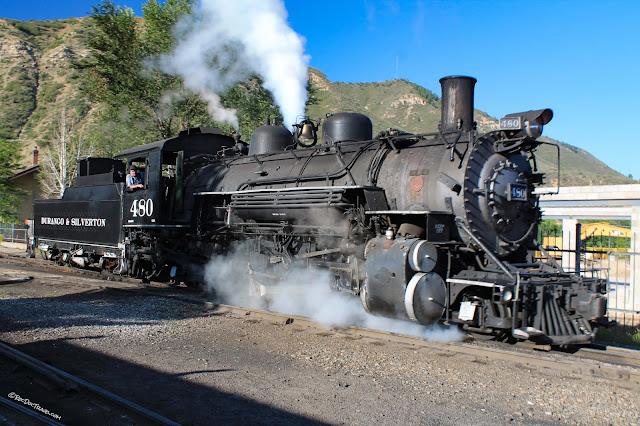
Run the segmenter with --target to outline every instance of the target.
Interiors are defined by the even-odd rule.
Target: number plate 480
[[[508,201],[527,201],[527,186],[522,184],[509,183],[509,188]]]
[[[141,199],[139,200],[134,200],[131,206],[130,211],[134,217],[138,217],[153,216],[153,201],[150,199]]]

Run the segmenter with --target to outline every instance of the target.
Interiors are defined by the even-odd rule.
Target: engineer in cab
[[[132,164],[129,168],[129,173],[126,177],[126,185],[128,189],[136,189],[144,187],[144,174],[139,172],[136,166]]]

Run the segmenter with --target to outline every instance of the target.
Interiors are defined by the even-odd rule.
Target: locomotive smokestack
[[[441,101],[442,107],[441,120],[440,127],[442,131],[453,131],[458,130],[469,131],[473,128],[474,116],[474,86],[477,80],[475,78],[462,76],[450,76],[439,79],[442,89],[442,97]]]

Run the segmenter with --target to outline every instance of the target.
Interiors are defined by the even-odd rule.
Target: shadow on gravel
[[[0,334],[25,334],[33,330],[39,332],[39,338],[46,338],[48,327],[58,333],[63,328],[100,327],[89,331],[88,335],[46,340],[15,346],[19,350],[167,417],[183,424],[207,424],[223,422],[234,424],[322,424],[315,420],[294,414],[247,398],[198,383],[199,375],[241,374],[233,369],[204,368],[199,372],[190,367],[173,374],[167,373],[83,347],[82,340],[112,338],[120,333],[137,333],[153,342],[155,333],[169,321],[192,318],[209,314],[199,306],[161,297],[137,295],[106,289],[98,289],[60,296],[31,298],[27,297],[0,299]],[[24,388],[24,383],[8,383],[6,377],[0,380],[0,389],[9,392]],[[64,404],[56,407],[54,402],[48,402],[48,409],[61,415],[65,423]],[[157,351],[173,350],[160,344],[150,343],[144,350]],[[51,389],[56,397],[64,398],[63,390]],[[77,414],[66,413],[67,419],[77,418]]]
[[[228,372],[237,371],[234,369],[217,369],[215,370],[204,370],[188,372],[177,374],[172,375],[172,377],[184,377],[194,375],[212,373],[217,373]]]
[[[218,424],[222,422],[229,424],[279,424],[312,425],[325,424],[315,420],[300,416],[239,396],[187,381],[175,376],[73,345],[63,340],[49,340],[14,346],[17,349],[78,377],[182,424]],[[66,424],[65,417],[69,420],[83,418],[82,413],[66,413],[64,403],[65,391],[51,388],[46,408],[62,416],[61,421]],[[5,380],[0,383],[0,390],[6,392],[23,392],[22,397],[29,397],[24,383],[9,383]],[[91,410],[90,406],[80,408],[87,411],[87,421]],[[90,422],[94,424],[101,424],[99,419],[92,418]],[[206,372],[222,372],[227,371],[223,369]],[[70,424],[81,424],[71,420]],[[60,402],[56,407],[56,397]],[[195,374],[195,371],[183,375]]]
[[[201,307],[188,302],[149,295],[141,295],[110,289],[101,288],[61,296],[39,297],[0,298],[0,332],[10,332],[40,328],[58,327],[106,326],[111,327],[123,325],[157,325],[169,320],[176,320],[211,315]]]
[[[0,281],[0,285],[17,284],[28,282],[33,280],[33,277],[28,277],[26,278],[20,279],[6,280]]]

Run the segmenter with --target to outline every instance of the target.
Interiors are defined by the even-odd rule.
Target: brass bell
[[[317,134],[318,126],[311,120],[307,118],[298,124],[294,125],[298,130],[294,133],[294,137],[297,144],[303,147],[309,147],[314,146],[317,142]]]
[[[315,131],[313,124],[308,122],[303,124],[302,129],[300,133],[299,138],[304,139],[313,139],[314,137],[314,129]]]

